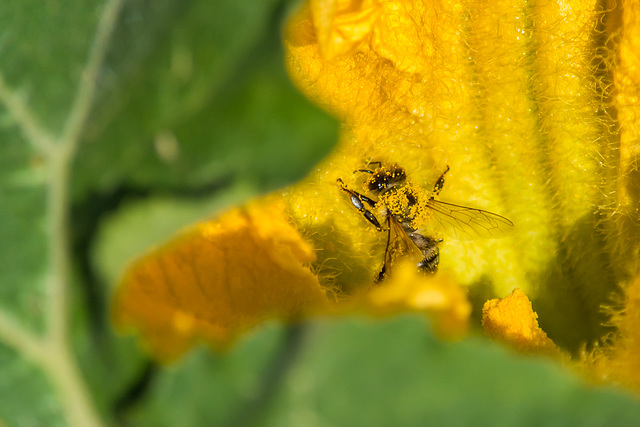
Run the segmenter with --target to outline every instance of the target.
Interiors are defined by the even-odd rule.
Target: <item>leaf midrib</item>
[[[70,207],[68,195],[70,167],[78,148],[80,138],[95,99],[99,73],[104,63],[109,44],[123,5],[123,0],[108,0],[103,7],[85,65],[80,75],[80,81],[61,136],[56,136],[42,126],[18,92],[10,87],[0,72],[0,102],[4,105],[25,139],[43,158],[47,166],[47,222],[49,237],[48,275],[45,283],[46,305],[46,333],[42,336],[25,327],[10,313],[0,307],[0,340],[20,354],[38,365],[50,379],[59,396],[66,418],[70,425],[83,426],[101,426],[103,423],[90,400],[86,385],[78,366],[69,338],[68,300],[71,265],[68,228]]]

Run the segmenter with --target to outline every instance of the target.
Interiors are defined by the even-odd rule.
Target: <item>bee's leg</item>
[[[378,284],[382,282],[384,280],[386,272],[386,265],[385,263],[382,267],[375,280],[375,283]]]
[[[354,174],[360,172],[371,174],[375,174],[373,173],[375,172],[369,169],[359,169],[354,171]],[[368,166],[375,165],[377,165],[376,169],[382,167],[382,162],[378,161],[373,161],[368,163]]]
[[[450,169],[448,165],[447,165],[446,169],[440,176],[437,180],[434,186],[433,193],[434,196],[439,194],[441,191],[444,185],[444,179],[445,175]]]
[[[354,207],[363,214],[363,215],[369,222],[375,226],[378,231],[382,231],[382,227],[376,217],[365,207],[364,203],[368,203],[371,207],[375,207],[377,202],[370,198],[347,188],[343,181],[339,178],[337,181],[343,191],[347,192],[350,196],[350,200]]]
[[[391,229],[390,218],[391,217],[387,216],[387,225],[388,233],[387,242],[385,250],[385,259],[384,259],[382,267],[375,280],[374,283],[378,284],[384,280],[386,276],[387,253],[388,254],[389,252],[389,247],[391,240]]]

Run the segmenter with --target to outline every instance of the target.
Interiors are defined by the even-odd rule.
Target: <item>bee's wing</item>
[[[409,237],[402,227],[402,226],[393,216],[389,216],[388,226],[389,224],[389,234],[385,254],[385,259],[383,269],[387,271],[392,268],[398,259],[404,258],[408,258],[415,262],[416,264],[421,261],[423,257],[421,252],[419,249]]]
[[[458,240],[472,240],[478,238],[498,238],[510,233],[513,227],[513,223],[503,216],[482,210],[468,207],[461,206],[432,199],[430,199],[427,204],[431,211],[430,224],[442,230],[447,235]]]

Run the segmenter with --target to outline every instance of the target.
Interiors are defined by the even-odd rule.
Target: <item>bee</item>
[[[397,259],[408,257],[416,262],[417,268],[424,273],[433,274],[437,272],[440,258],[439,245],[443,240],[426,235],[420,230],[427,222],[440,227],[447,234],[459,240],[466,240],[477,237],[500,237],[511,230],[513,223],[505,217],[486,211],[444,202],[435,199],[444,187],[445,174],[449,171],[449,165],[436,181],[430,194],[407,180],[406,170],[398,164],[385,165],[377,161],[368,163],[369,169],[360,169],[353,172],[369,174],[364,187],[373,195],[371,197],[348,188],[341,178],[336,179],[340,189],[349,195],[350,201],[354,208],[361,212],[365,219],[379,231],[387,231],[387,240],[382,268],[374,281],[378,284],[388,275],[388,271]],[[371,210],[377,210],[384,215],[385,228]]]

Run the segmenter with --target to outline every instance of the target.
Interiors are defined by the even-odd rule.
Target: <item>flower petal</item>
[[[591,378],[598,382],[613,382],[640,391],[640,276],[635,278],[625,289],[625,298],[621,309],[610,309],[612,318],[611,322],[617,329],[604,346],[596,347],[592,352],[583,352],[583,358],[577,366]]]
[[[179,356],[195,342],[202,340],[214,345],[225,345],[240,333],[267,318],[274,317],[292,319],[326,305],[326,298],[317,278],[306,265],[315,259],[314,251],[287,221],[283,201],[279,198],[269,198],[231,211],[214,221],[201,223],[163,247],[151,252],[130,268],[119,287],[113,310],[114,323],[121,329],[132,329],[141,332],[152,353],[161,360],[169,361]]]
[[[531,303],[522,290],[517,289],[504,299],[493,299],[486,302],[483,308],[483,318],[482,322],[485,332],[489,337],[502,340],[508,343],[518,350],[524,352],[547,353],[554,353],[558,351],[555,345],[538,325],[537,314],[532,310]]]
[[[456,283],[450,278],[442,275],[438,276],[427,276],[417,270],[414,263],[406,262],[398,266],[393,276],[382,284],[371,289],[367,295],[367,301],[375,311],[386,314],[408,312],[419,312],[429,315],[434,323],[434,329],[441,337],[450,338],[460,337],[467,332],[471,310],[471,306],[466,295],[466,290]]]

